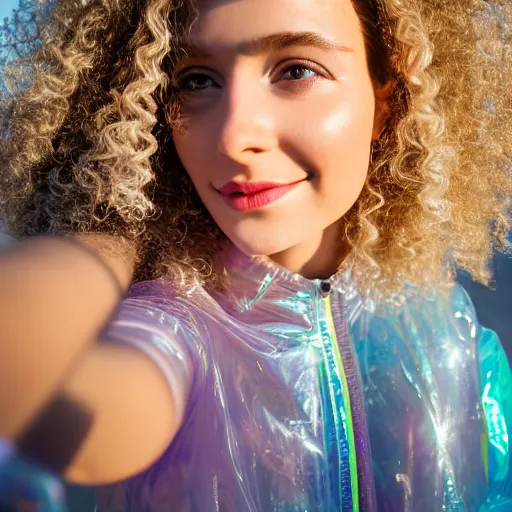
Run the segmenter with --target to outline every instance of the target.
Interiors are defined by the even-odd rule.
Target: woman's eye
[[[302,80],[306,79],[313,78],[319,73],[309,68],[304,65],[295,65],[287,67],[281,75],[282,79],[294,81]]]
[[[217,87],[216,82],[209,76],[205,74],[198,73],[194,73],[186,76],[178,80],[178,87],[181,91],[186,92],[200,92],[211,87]]]

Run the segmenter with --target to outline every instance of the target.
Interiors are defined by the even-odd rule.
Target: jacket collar
[[[287,322],[310,325],[314,318],[316,305],[322,297],[322,289],[327,282],[333,292],[339,292],[348,297],[357,294],[350,280],[350,270],[341,271],[324,280],[317,279],[311,280],[287,270],[266,257],[249,257],[231,244],[221,255],[221,260],[228,285],[221,291],[212,294],[218,303],[232,316],[249,323]]]

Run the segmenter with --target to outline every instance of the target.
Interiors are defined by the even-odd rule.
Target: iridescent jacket
[[[165,453],[146,472],[99,492],[98,512],[210,512],[458,511],[512,511],[512,479],[509,431],[512,425],[512,379],[509,365],[495,334],[479,326],[468,295],[459,287],[426,296],[407,291],[403,305],[364,301],[351,284],[348,272],[324,281],[309,281],[283,269],[233,252],[226,262],[231,284],[227,292],[209,294],[200,287],[184,297],[175,296],[170,285],[162,280],[135,285],[109,331],[109,339],[135,345],[156,361],[167,377],[177,403],[184,412],[183,426]]]
[[[512,512],[512,479],[509,431],[512,427],[512,377],[507,359],[495,334],[479,325],[468,296],[460,286],[428,295],[404,291],[402,304],[363,300],[351,283],[349,272],[324,281],[311,281],[264,262],[233,252],[226,261],[229,283],[228,292],[210,293],[199,287],[180,297],[164,279],[135,285],[108,331],[108,340],[137,346],[157,363],[166,376],[179,411],[183,411],[183,425],[166,452],[147,470],[131,479],[99,490],[97,512],[450,512],[490,511]],[[48,506],[43,512],[62,510]]]

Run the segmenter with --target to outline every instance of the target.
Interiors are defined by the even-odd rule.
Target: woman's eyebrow
[[[238,44],[238,49],[240,53],[251,55],[259,54],[267,51],[283,49],[292,46],[299,46],[312,47],[328,51],[353,52],[353,49],[339,44],[315,32],[284,32],[273,34]]]
[[[239,43],[236,48],[237,53],[249,56],[254,56],[269,51],[280,50],[289,47],[295,46],[312,47],[327,51],[344,52],[355,52],[352,48],[342,45],[324,37],[318,33],[304,31],[306,32],[284,32],[276,33]],[[200,48],[189,41],[182,45],[188,58],[199,57],[209,57],[210,55],[206,49]]]

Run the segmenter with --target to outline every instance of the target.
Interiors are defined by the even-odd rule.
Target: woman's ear
[[[372,135],[372,141],[375,141],[379,139],[386,128],[387,122],[391,115],[390,97],[395,85],[394,82],[389,81],[384,84],[377,86],[375,90],[375,110],[374,123]]]

